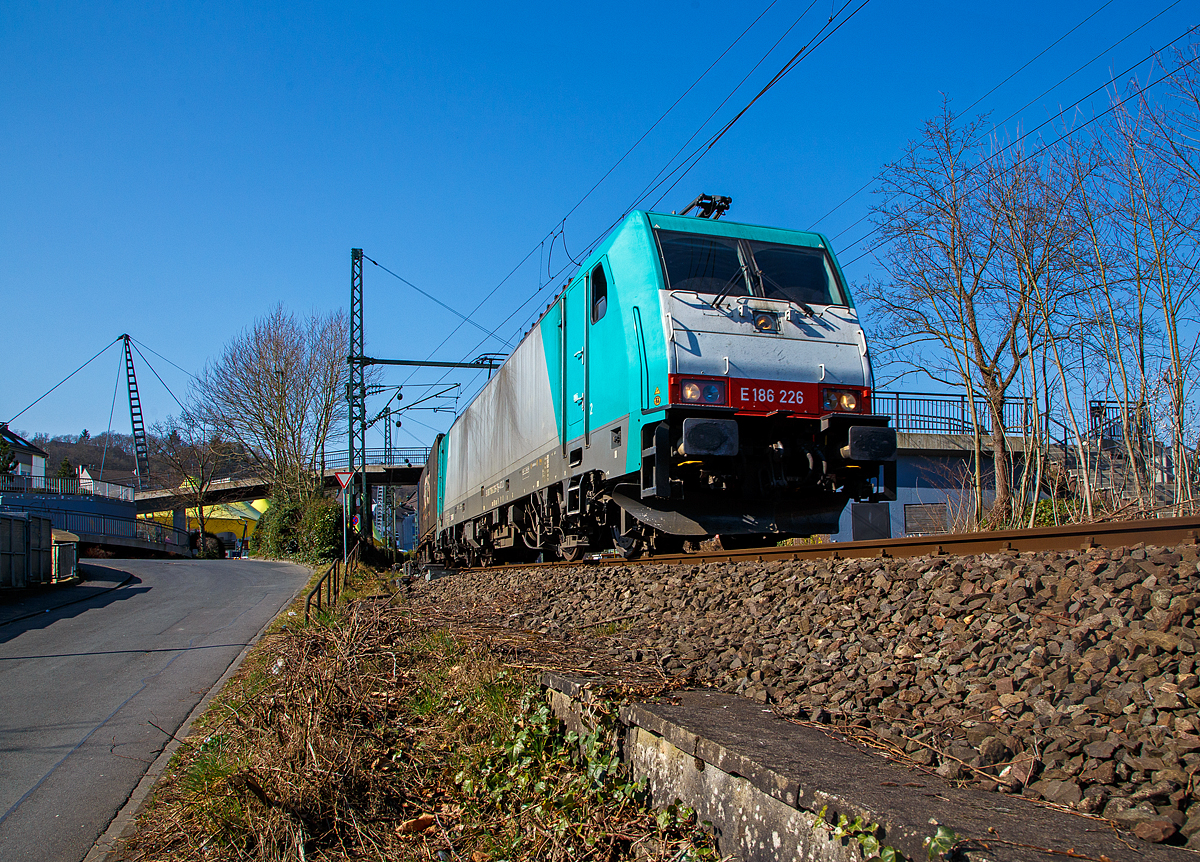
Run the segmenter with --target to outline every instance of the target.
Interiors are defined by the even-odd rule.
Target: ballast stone
[[[601,652],[649,664],[661,673],[743,695],[784,714],[841,724],[856,722],[907,758],[935,769],[969,747],[961,781],[1037,797],[1045,790],[1074,797],[1063,781],[1082,790],[1074,807],[1097,813],[1138,806],[1137,820],[1164,817],[1181,825],[1200,815],[1194,777],[1200,764],[1200,683],[1196,671],[1196,611],[1200,596],[1196,546],[1176,547],[873,560],[673,565],[590,565],[536,571],[498,570],[425,584],[429,601],[495,602],[510,627],[594,637]],[[1012,763],[990,762],[981,743],[990,736],[1009,748]],[[1164,840],[1180,844],[1193,836],[1178,831]],[[1146,804],[1129,800],[1156,787]],[[1163,794],[1162,781],[1178,785]]]

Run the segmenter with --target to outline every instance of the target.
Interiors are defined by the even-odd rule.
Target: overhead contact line
[[[1115,0],[1108,0],[1044,49],[1021,66],[966,108],[961,113],[965,115],[1034,62],[1043,56],[1114,2]],[[882,172],[873,177],[827,212],[821,216],[810,226],[809,230],[814,230],[818,224],[843,206],[883,176]],[[1175,1],[1107,49],[1104,53],[1126,40],[1178,4],[1181,0]],[[1055,85],[1057,87],[1097,59],[1093,58]],[[1018,113],[1028,107],[1032,102],[1027,104],[1001,123],[1006,122]]]
[[[963,173],[964,179],[988,164],[1004,152],[1024,140],[1074,107],[1107,88],[1110,83],[1105,83],[1059,111],[1056,115],[1049,118],[1020,136],[1007,147],[989,156],[977,164],[966,169]],[[1070,130],[1004,169],[1003,173],[1008,173],[1050,148],[1058,145],[1118,108],[1126,100],[1120,99],[1100,113],[1096,114],[1080,125]],[[1200,28],[1200,24],[1191,27],[1165,45],[1156,49],[1121,72],[1117,77],[1123,77],[1139,66],[1155,57],[1164,50]],[[1197,61],[1198,57],[1181,64],[1155,81],[1141,88],[1142,93],[1173,77]],[[844,269],[883,246],[880,241],[843,265]],[[847,247],[853,248],[878,232],[879,228],[873,228]],[[932,203],[928,198],[922,197],[898,214],[903,216],[921,203]],[[835,239],[870,216],[868,213],[835,235]],[[964,192],[953,200],[958,201],[968,192]],[[977,191],[982,185],[981,183],[969,191]]]

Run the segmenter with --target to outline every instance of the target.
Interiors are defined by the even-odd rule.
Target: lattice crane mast
[[[124,348],[130,413],[135,455],[137,488],[141,490],[149,486],[150,481],[148,447],[133,360],[131,340],[129,334],[122,334]]]

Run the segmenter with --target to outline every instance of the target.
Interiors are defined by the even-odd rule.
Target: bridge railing
[[[78,534],[83,538],[99,537],[133,539],[179,549],[185,553],[190,547],[190,538],[187,532],[146,519],[136,518],[126,518],[56,510],[38,513],[50,518],[55,528]]]
[[[82,495],[99,496],[126,501],[134,501],[134,489],[126,486],[91,479],[65,478],[4,474],[0,474],[0,492],[49,494],[60,495]]]
[[[366,460],[368,465],[403,466],[421,467],[428,461],[429,448],[425,447],[394,448],[389,449],[379,448],[366,448]],[[341,470],[350,469],[347,450],[326,453],[324,461],[326,469]]]
[[[923,393],[877,391],[872,393],[872,410],[876,413],[889,415],[893,420],[892,424],[899,432],[946,434],[972,434],[977,424],[981,434],[992,434],[992,419],[990,407],[983,398],[970,399],[966,396]],[[1031,433],[1038,426],[1039,416],[1031,400],[1027,398],[1015,398],[1004,401],[1002,413],[1006,434]]]

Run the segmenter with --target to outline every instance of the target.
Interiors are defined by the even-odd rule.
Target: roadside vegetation
[[[342,510],[336,499],[315,494],[302,499],[280,495],[271,499],[270,505],[259,521],[252,539],[252,551],[256,556],[297,559],[307,563],[320,564],[340,557],[342,553]]]
[[[617,723],[602,716],[597,730],[581,740],[553,718],[530,669],[506,664],[481,641],[461,639],[379,596],[358,598],[306,625],[297,614],[266,636],[180,748],[122,853],[126,860],[256,859],[261,860],[366,859],[498,860],[539,859],[716,859],[711,839],[687,808],[652,809],[645,783],[632,782],[616,751]],[[360,595],[380,584],[373,574],[353,586]]]

